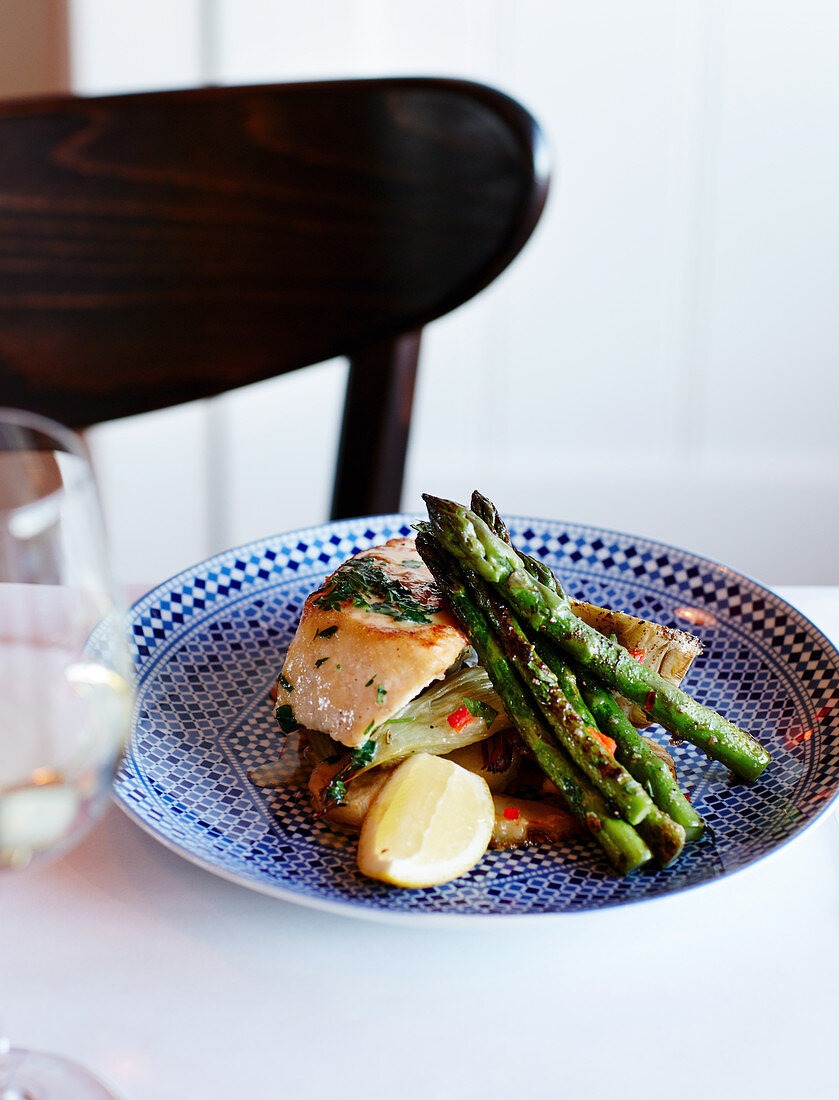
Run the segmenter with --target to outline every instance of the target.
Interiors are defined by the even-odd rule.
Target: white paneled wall
[[[770,582],[839,583],[839,430],[839,333],[836,322],[839,170],[839,7],[831,0],[572,0],[311,0],[305,5],[279,0],[71,0],[74,88],[91,93],[187,85],[406,73],[458,75],[499,85],[526,104],[543,124],[555,158],[554,188],[543,220],[519,261],[479,297],[426,332],[404,505],[415,509],[422,489],[463,496],[477,483],[507,511],[559,516],[651,535],[704,552]],[[209,402],[96,429],[93,433],[120,569],[128,579],[153,581],[225,545],[326,518],[345,369],[332,363]]]

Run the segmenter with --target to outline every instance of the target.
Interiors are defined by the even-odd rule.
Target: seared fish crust
[[[362,552],[343,564],[306,600],[297,632],[289,648],[279,681],[278,706],[290,705],[295,721],[310,729],[319,730],[352,748],[365,743],[374,729],[404,707],[434,680],[443,677],[469,643],[444,604],[432,576],[418,555],[413,539],[401,538]]]

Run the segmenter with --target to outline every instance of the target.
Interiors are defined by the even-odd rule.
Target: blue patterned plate
[[[697,633],[707,647],[687,676],[687,690],[756,735],[772,751],[772,763],[756,786],[733,784],[726,769],[687,744],[672,748],[683,787],[711,827],[712,837],[690,847],[673,867],[620,880],[610,875],[597,848],[589,843],[487,854],[468,876],[436,888],[404,892],[361,877],[355,868],[355,843],[314,819],[300,781],[293,745],[286,754],[289,784],[276,791],[257,790],[247,780],[248,769],[276,758],[280,744],[268,697],[308,592],[352,553],[409,532],[413,517],[391,516],[341,522],[266,539],[222,554],[179,574],[140,600],[131,611],[139,674],[137,713],[132,739],[116,783],[117,798],[130,815],[160,841],[190,860],[238,883],[304,904],[367,917],[438,920],[445,917],[550,914],[626,904],[702,884],[750,864],[801,832],[832,804],[839,786],[839,654],[808,620],[776,596],[750,580],[690,553],[623,534],[545,520],[515,519],[509,524],[514,541],[553,566],[572,595]]]

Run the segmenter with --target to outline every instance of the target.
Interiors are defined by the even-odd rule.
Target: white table
[[[832,814],[771,858],[725,880],[682,895],[615,910],[478,929],[401,927],[322,914],[239,888],[185,862],[144,834],[114,807],[80,848],[56,864],[3,881],[0,916],[0,1001],[18,1042],[71,1055],[98,1071],[126,1100],[271,1100],[275,1098],[520,1098],[677,1098],[832,1097],[839,1095],[839,829]],[[785,588],[778,591],[839,643],[839,589]]]

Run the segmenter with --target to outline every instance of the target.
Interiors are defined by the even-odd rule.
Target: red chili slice
[[[616,741],[593,726],[588,726],[587,729],[590,734],[597,739],[602,746],[611,754],[614,755],[617,747]]]
[[[448,716],[447,720],[450,726],[457,732],[463,730],[472,720],[472,716],[466,706],[463,706]]]

